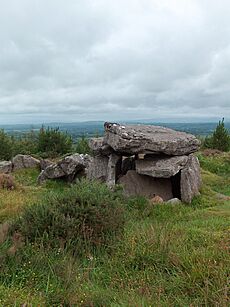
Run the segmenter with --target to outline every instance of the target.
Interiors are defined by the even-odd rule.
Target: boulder
[[[99,180],[103,182],[106,182],[107,178],[108,164],[109,158],[106,156],[99,155],[94,157],[93,157],[88,169],[87,174],[87,179],[92,180],[97,179],[95,180]]]
[[[13,165],[13,171],[26,168],[30,168],[39,167],[40,165],[40,160],[37,159],[29,155],[23,155],[19,154],[15,156],[12,161]]]
[[[146,197],[151,198],[155,197],[157,195],[161,197],[164,201],[166,201],[172,198],[173,198],[172,189],[172,187],[170,179],[156,178],[151,177],[149,176],[137,174],[135,170],[129,170],[126,175],[119,178],[118,183],[122,185],[124,190],[125,195],[130,196],[134,196],[141,195]]]
[[[109,145],[104,142],[104,138],[102,137],[98,137],[100,138],[91,138],[89,141],[89,146],[92,151],[94,155],[103,155],[107,156],[111,154],[113,151],[113,150]]]
[[[38,183],[41,183],[48,179],[52,179],[65,177],[67,180],[71,181],[76,177],[78,173],[82,176],[82,171],[86,169],[88,169],[89,166],[91,161],[91,157],[89,155],[77,154],[72,154],[74,155],[67,156],[57,163],[51,165],[41,172],[38,178]]]
[[[138,174],[147,175],[152,177],[161,178],[169,178],[176,175],[186,164],[188,160],[188,156],[176,156],[172,157],[164,156],[152,156],[144,159],[138,160],[136,160],[136,171]]]
[[[55,163],[47,159],[41,159],[40,162],[40,166],[41,170],[45,170],[48,166],[55,164]]]
[[[180,182],[181,188],[181,199],[182,201],[190,204],[194,196],[199,195],[199,190],[201,186],[201,181],[200,168],[199,161],[197,157],[191,154],[188,158],[187,164],[185,166],[181,171],[181,178]]]
[[[7,174],[11,172],[12,170],[12,162],[10,161],[0,161],[0,173],[5,173]]]
[[[104,142],[112,147],[114,151],[119,152],[125,154],[137,154],[141,153],[148,154],[161,154],[163,153],[169,155],[186,155],[194,152],[198,150],[200,145],[200,141],[194,136],[190,134],[183,132],[176,131],[168,128],[158,126],[146,125],[134,125],[122,126],[118,124],[111,124],[107,123],[105,127],[105,133]]]

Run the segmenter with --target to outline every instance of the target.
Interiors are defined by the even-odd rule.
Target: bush
[[[69,248],[77,254],[81,254],[95,247],[108,247],[116,237],[122,234],[124,223],[124,216],[123,209],[120,204],[118,194],[111,191],[104,185],[96,182],[89,182],[83,179],[62,194],[52,195],[47,199],[39,204],[26,208],[23,214],[14,225],[13,231],[18,231],[30,242],[39,242],[44,245],[52,247],[63,246]]]
[[[4,130],[0,130],[0,160],[10,160],[12,158],[13,154],[13,143],[12,138],[5,133]]]
[[[49,128],[49,126],[46,130],[43,126],[39,131],[38,138],[38,152],[43,153],[48,153],[53,156],[56,156],[61,154],[65,154],[71,151],[72,147],[72,138],[66,133],[60,131],[59,128]]]

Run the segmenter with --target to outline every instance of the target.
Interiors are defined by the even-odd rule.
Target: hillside
[[[43,126],[48,127],[59,127],[61,131],[66,131],[72,136],[75,141],[83,135],[88,137],[92,137],[96,135],[102,135],[104,132],[104,122],[100,121],[88,121],[90,122],[68,123],[48,123]],[[184,123],[156,122],[152,121],[143,120],[141,121],[127,121],[124,123],[136,123],[140,124],[157,125],[163,126],[180,131],[188,132],[189,133],[200,136],[204,136],[212,134],[216,126],[216,122]],[[27,133],[31,130],[37,131],[41,128],[42,124],[16,124],[14,125],[1,125],[0,128],[2,128],[11,135],[21,136]],[[230,121],[225,123],[226,128],[230,131]]]
[[[72,252],[71,243],[52,247],[51,236],[43,237],[41,241],[31,242],[27,240],[12,252],[11,246],[16,244],[14,238],[10,237],[0,246],[0,306],[88,306],[229,306],[230,242],[230,153],[207,155],[207,152],[198,154],[202,169],[203,185],[201,195],[195,198],[190,206],[183,204],[177,205],[167,204],[151,205],[144,197],[124,199],[117,190],[114,197],[103,185],[83,183],[76,189],[90,203],[97,202],[97,199],[107,202],[114,199],[124,210],[124,228],[123,235],[114,240],[107,249],[102,245],[98,248],[92,249],[82,248],[82,253],[78,251]],[[42,186],[37,186],[36,181],[39,171],[33,168],[32,170],[20,170],[15,173],[16,189],[11,191],[0,190],[0,224],[8,221],[15,222],[19,216],[24,214],[26,208],[35,208],[40,201],[46,202],[51,197],[55,198],[74,195],[76,188],[60,181],[50,181]],[[31,227],[35,230],[42,221],[37,220]],[[24,228],[29,230],[30,219]],[[112,217],[110,223],[114,222],[117,217]],[[40,217],[42,212],[35,211]]]

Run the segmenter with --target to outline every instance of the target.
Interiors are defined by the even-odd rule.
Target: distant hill
[[[98,135],[102,135],[104,130],[103,121],[90,121],[86,122],[66,123],[47,123],[43,125],[46,127],[59,127],[61,131],[66,131],[71,134],[74,140],[75,140],[84,135],[87,137],[92,137]],[[146,121],[129,121],[123,122],[123,124],[134,123],[142,124],[157,125],[163,126],[177,130],[186,132],[191,133],[195,135],[205,136],[211,134],[214,130],[217,124],[216,122],[204,123],[159,123],[150,121]],[[31,130],[39,130],[43,124],[15,124],[13,125],[1,125],[0,128],[2,128],[7,132],[12,135],[21,135]],[[225,123],[226,128],[230,131],[230,121]]]

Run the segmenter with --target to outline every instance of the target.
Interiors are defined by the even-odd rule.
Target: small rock
[[[181,204],[181,200],[177,198],[173,198],[169,200],[165,203],[172,204]]]
[[[163,203],[165,201],[159,196],[157,195],[151,199],[150,202],[153,204],[159,203]]]
[[[217,193],[216,196],[217,199],[220,200],[225,201],[229,201],[230,200],[230,196],[225,195],[220,193]]]
[[[11,190],[13,190],[15,188],[15,184],[13,176],[12,176],[8,174],[0,174],[0,188]]]

